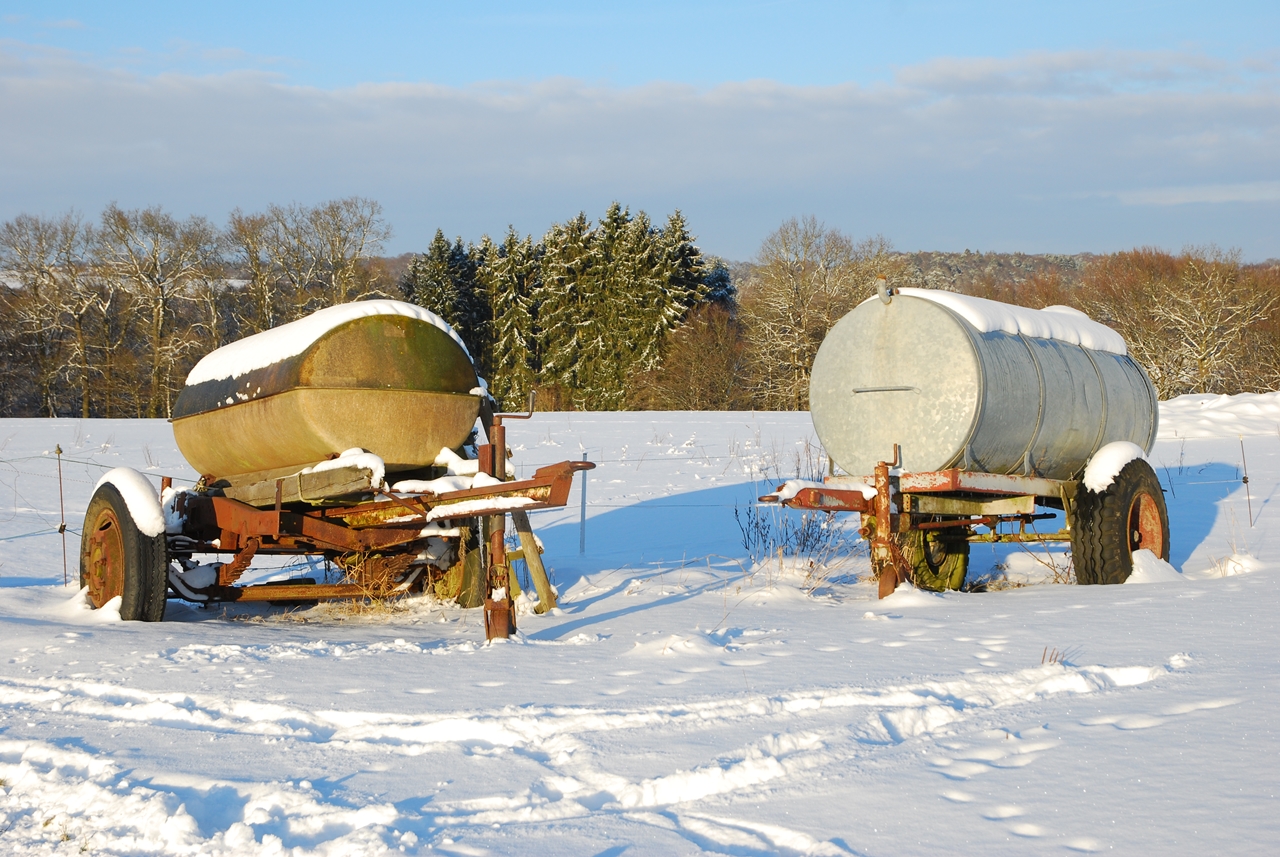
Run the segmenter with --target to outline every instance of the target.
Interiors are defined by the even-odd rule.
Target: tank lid
[[[317,311],[301,319],[245,338],[216,349],[198,362],[185,380],[188,387],[203,383],[240,377],[254,370],[264,368],[301,354],[328,332],[347,322],[358,318],[382,315],[406,316],[428,323],[443,331],[459,345],[468,358],[472,359],[463,342],[451,326],[435,313],[415,305],[395,300],[373,300],[341,304]]]

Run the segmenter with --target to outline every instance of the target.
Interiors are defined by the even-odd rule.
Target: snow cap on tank
[[[301,319],[247,337],[214,350],[195,364],[174,406],[174,419],[236,405],[300,387],[425,390],[434,392],[483,395],[484,385],[462,340],[449,324],[430,310],[393,299],[346,303],[320,310]]]
[[[995,331],[1044,339],[1050,339],[1099,351],[1122,355],[1127,354],[1127,346],[1120,334],[1111,328],[1093,320],[1085,313],[1075,308],[1059,305],[1049,306],[1038,310],[948,291],[914,288],[902,288],[895,293],[928,300],[948,308],[963,318],[979,332],[987,333]]]
[[[214,350],[199,361],[187,376],[186,383],[190,387],[204,382],[240,377],[253,370],[263,368],[300,354],[331,330],[354,319],[380,315],[396,315],[416,319],[436,327],[453,340],[468,358],[472,359],[463,341],[449,324],[433,312],[412,304],[391,300],[373,300],[341,304],[319,310],[303,318],[247,337]]]

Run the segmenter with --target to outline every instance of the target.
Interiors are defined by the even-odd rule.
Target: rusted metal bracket
[[[968,541],[979,543],[1028,542],[1071,542],[1071,533],[1068,528],[1050,533],[1001,533],[993,532],[969,537]]]
[[[217,576],[217,586],[230,586],[235,583],[249,566],[261,543],[259,539],[254,537],[249,537],[244,542],[244,546],[234,557],[230,562],[219,566]]]
[[[1035,495],[1001,495],[993,499],[976,499],[968,497],[961,498],[928,494],[911,494],[903,493],[902,497],[903,511],[919,515],[949,515],[1002,517],[1033,514],[1036,502]]]
[[[347,526],[358,528],[373,527],[402,523],[406,511],[427,521],[434,521],[502,514],[510,511],[509,505],[497,501],[491,507],[479,506],[473,501],[484,500],[499,501],[514,498],[524,498],[532,501],[520,508],[526,511],[565,505],[575,472],[596,467],[590,462],[566,461],[540,468],[528,479],[481,487],[437,494],[426,493],[395,498],[400,508],[393,508],[385,501],[363,503],[354,505],[314,510],[306,513],[310,517],[329,520],[341,520]],[[455,512],[447,507],[464,502],[468,504]]]
[[[408,543],[422,538],[420,527],[354,529],[331,522],[315,515],[259,509],[226,497],[211,497],[206,500],[211,504],[215,525],[219,530],[222,550],[238,550],[245,538],[259,538],[261,548],[277,547],[292,549],[310,547],[348,552],[380,550]]]
[[[860,490],[834,489],[823,487],[807,487],[801,489],[790,499],[781,501],[782,506],[793,508],[831,512],[869,512],[872,508],[872,501],[866,498]],[[758,498],[761,503],[778,503],[777,495],[765,495]]]
[[[873,559],[880,559],[879,598],[883,598],[895,591],[899,583],[911,579],[911,569],[891,535],[909,523],[909,516],[900,516],[894,512],[894,502],[898,479],[891,474],[891,467],[899,466],[901,461],[900,446],[894,445],[894,463],[880,461],[875,468],[874,483],[876,494],[873,500],[876,520],[876,537],[872,544]]]
[[[939,471],[927,471],[901,474],[899,488],[903,493],[970,492],[985,494],[1026,495],[1046,497],[1059,497],[1062,491],[1063,481],[1033,476],[997,474],[955,469]]]
[[[407,502],[403,499],[383,488],[379,488],[377,493],[385,497],[391,502],[400,506],[413,515],[421,518],[425,521],[427,518],[427,511],[420,506],[415,506]]]
[[[503,483],[503,485],[469,489],[441,494],[429,499],[433,520],[449,518],[447,506],[469,500],[494,498],[527,497],[536,502],[523,507],[525,511],[541,508],[562,506],[566,503],[574,475],[578,471],[594,469],[596,465],[591,462],[565,461],[537,469],[530,479]],[[473,517],[478,515],[506,513],[507,508],[496,508],[492,510],[474,510],[461,512],[453,517]]]

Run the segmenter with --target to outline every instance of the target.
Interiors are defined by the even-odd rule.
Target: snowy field
[[[877,602],[864,550],[816,568],[749,556],[736,520],[781,479],[816,475],[823,465],[807,414],[545,414],[509,426],[518,472],[585,453],[600,466],[588,476],[585,533],[576,488],[566,509],[533,514],[562,603],[553,616],[520,615],[518,638],[485,646],[480,613],[421,599],[387,610],[192,607],[172,600],[163,624],[130,623],[86,609],[76,588],[78,536],[66,534],[72,586],[64,586],[55,444],[62,446],[67,521],[77,531],[95,481],[115,465],[191,479],[164,421],[0,420],[0,854],[553,854],[557,855],[722,854],[1275,854],[1280,844],[1280,507],[1280,396],[1186,397],[1165,404],[1152,462],[1168,492],[1176,576],[1114,588],[1046,584],[1065,567],[1065,555],[975,545],[970,575],[988,579],[989,592],[935,594],[906,590]]]

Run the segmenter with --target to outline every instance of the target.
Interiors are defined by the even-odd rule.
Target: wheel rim
[[[936,573],[944,564],[948,555],[946,544],[940,539],[926,537],[924,544],[924,557],[930,569]]]
[[[1163,559],[1164,526],[1156,500],[1148,493],[1140,493],[1135,498],[1130,509],[1128,519],[1128,529],[1131,552],[1141,549],[1149,550],[1159,558]]]
[[[95,608],[101,608],[107,601],[123,594],[124,582],[125,553],[121,525],[113,510],[108,508],[101,511],[95,520],[89,540],[89,552],[86,565],[86,581],[90,599]]]

